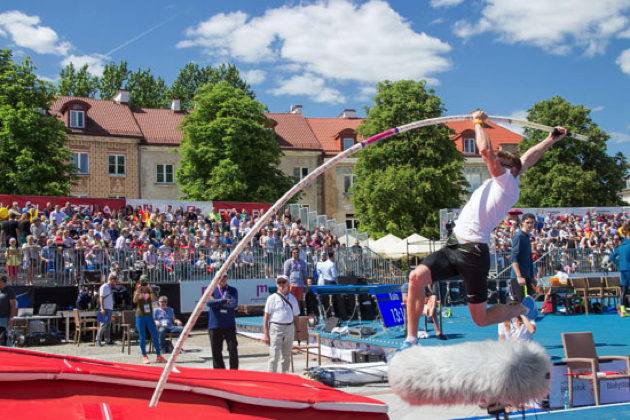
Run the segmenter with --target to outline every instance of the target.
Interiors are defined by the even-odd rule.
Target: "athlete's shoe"
[[[167,361],[163,356],[159,355],[156,358],[156,363],[167,363]]]
[[[149,364],[150,362],[149,357],[147,356],[143,356],[142,360],[143,364]]]

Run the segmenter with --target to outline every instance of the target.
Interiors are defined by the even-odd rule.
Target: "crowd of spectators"
[[[113,263],[145,272],[158,282],[170,276],[177,278],[212,273],[222,265],[236,245],[252,228],[264,211],[251,216],[246,210],[204,214],[197,208],[186,211],[181,207],[175,210],[170,204],[164,210],[127,206],[106,214],[95,207],[92,212],[88,207],[82,210],[68,201],[65,206],[49,204],[38,210],[28,201],[23,209],[15,201],[8,209],[8,218],[0,225],[0,244],[7,247],[4,255],[11,284],[16,284],[18,269],[22,273],[26,284],[32,284],[34,278],[42,276],[62,276],[65,280],[78,281],[85,270],[107,272]],[[247,276],[273,276],[282,270],[282,264],[290,255],[290,249],[295,247],[299,249],[301,259],[310,263],[311,271],[322,250],[333,254],[337,248],[345,247],[329,229],[319,228],[309,231],[286,209],[269,220],[240,255],[231,269]],[[354,254],[361,255],[362,249],[358,242],[352,247]]]
[[[49,203],[38,210],[29,202],[21,209],[15,201],[7,209],[6,219],[0,225],[0,246],[6,247],[0,256],[5,264],[10,284],[16,284],[19,275],[29,285],[38,277],[60,277],[68,284],[79,283],[85,270],[106,273],[115,262],[125,269],[140,270],[149,275],[152,281],[171,281],[206,276],[221,267],[235,246],[252,228],[264,211],[249,214],[246,210],[203,214],[200,208],[174,208],[169,204],[165,209],[125,206],[106,214],[98,206],[82,208],[69,202],[62,206]],[[353,272],[361,272],[362,245],[358,242],[346,248],[330,230],[323,227],[308,229],[286,209],[272,217],[254,237],[230,269],[230,277],[272,277],[283,272],[283,263],[291,257],[291,250],[297,247],[300,260],[307,262],[307,275],[318,276],[315,267],[323,252],[336,256],[335,263]],[[578,264],[601,265],[622,239],[630,237],[630,219],[627,213],[605,213],[587,212],[584,216],[545,212],[536,215],[536,223],[531,233],[534,258],[553,253],[561,256],[560,264],[569,272],[579,270]],[[508,266],[511,240],[518,227],[519,210],[513,210],[496,228],[491,239],[491,247],[497,257],[498,267]]]
[[[571,214],[564,214],[544,212],[536,215],[536,222],[530,234],[530,239],[532,244],[533,258],[537,259],[550,254],[557,256],[559,260],[548,263],[556,268],[559,264],[568,273],[579,271],[586,268],[600,269],[605,268],[607,258],[622,241],[630,238],[630,218],[627,212],[609,213],[586,212],[583,216]],[[491,247],[500,260],[504,260],[509,257],[513,236],[518,228],[519,210],[513,209],[495,229],[491,239]],[[509,266],[509,261],[499,261],[500,266]]]

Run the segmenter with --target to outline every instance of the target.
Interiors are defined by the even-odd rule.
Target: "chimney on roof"
[[[181,100],[179,99],[175,99],[174,97],[171,102],[171,109],[173,112],[177,112],[181,111]]]
[[[292,105],[290,111],[291,114],[301,114],[302,112],[302,105]]]
[[[116,94],[114,95],[113,100],[114,103],[123,104],[129,104],[130,102],[130,93],[128,90],[124,90],[120,89],[122,90],[118,90]]]
[[[356,114],[356,110],[352,109],[346,109],[337,117],[340,118],[348,118],[346,119],[353,118],[357,118]]]

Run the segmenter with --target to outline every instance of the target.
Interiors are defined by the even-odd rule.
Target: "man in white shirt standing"
[[[113,290],[116,285],[118,278],[117,274],[112,272],[108,277],[108,281],[100,286],[99,291],[99,295],[100,313],[98,317],[99,321],[99,328],[96,339],[96,346],[101,348],[104,337],[108,345],[109,344],[113,344],[111,337],[111,315],[114,307]]]
[[[321,256],[321,260],[316,264],[317,280],[317,284],[321,286],[324,285],[337,285],[338,272],[336,266],[336,265],[332,259],[332,255],[331,255],[325,251],[322,251]]]
[[[484,111],[476,111],[472,114],[477,148],[489,171],[491,178],[483,183],[473,194],[462,210],[453,232],[445,247],[426,257],[420,265],[410,273],[408,300],[408,322],[407,337],[400,350],[416,345],[419,316],[423,313],[425,300],[424,287],[430,287],[433,281],[440,281],[460,274],[465,283],[470,314],[476,325],[483,326],[498,323],[526,313],[527,309],[522,304],[510,305],[498,304],[488,308],[487,301],[487,277],[490,266],[490,261],[488,243],[491,232],[519,198],[519,175],[532,166],[542,157],[543,153],[567,135],[567,130],[557,126],[548,137],[525,152],[521,159],[515,154],[503,151],[496,153],[484,128],[487,115]]]
[[[263,324],[264,334],[264,342],[270,346],[269,352],[270,356],[268,367],[268,372],[276,372],[279,359],[281,367],[281,373],[287,373],[290,365],[291,350],[293,345],[295,328],[299,314],[298,300],[289,292],[289,279],[284,275],[277,276],[277,282],[278,291],[270,295],[265,304]]]

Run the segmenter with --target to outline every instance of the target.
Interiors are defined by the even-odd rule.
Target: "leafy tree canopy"
[[[561,97],[555,96],[549,99],[536,103],[528,112],[528,120],[551,126],[561,125],[573,132],[584,134],[590,136],[590,141],[584,142],[569,138],[565,138],[546,152],[537,164],[530,168],[521,178],[521,193],[518,205],[529,207],[582,207],[622,205],[621,193],[629,166],[623,154],[619,153],[612,157],[607,154],[606,143],[611,137],[590,119],[590,109],[580,105],[573,105]],[[525,138],[518,147],[522,153],[545,137],[546,133],[530,129],[524,131]]]
[[[221,81],[225,81],[234,87],[242,90],[254,100],[255,96],[249,85],[242,79],[238,70],[233,64],[223,64],[216,68],[209,66],[201,67],[195,63],[189,63],[179,71],[177,78],[171,86],[171,97],[181,99],[182,109],[187,110],[192,109],[194,97],[201,87],[207,84],[215,84]]]
[[[451,132],[445,125],[426,127],[401,134],[360,151],[354,171],[356,176],[352,189],[352,201],[360,222],[360,229],[378,237],[390,233],[404,237],[416,232],[431,238],[439,237],[439,208],[460,207],[461,197],[467,185],[461,174],[464,159],[449,136]],[[366,109],[367,118],[359,128],[360,134],[366,138],[391,128],[422,119],[439,117],[445,110],[441,100],[432,89],[427,90],[424,81],[403,80],[395,82],[385,81],[378,83],[373,106]]]
[[[74,65],[70,63],[60,71],[60,78],[57,91],[60,95],[80,97],[94,97],[98,90],[99,82],[98,77],[91,75],[88,71],[88,65],[86,64],[80,68],[78,72],[75,71]]]
[[[137,108],[164,108],[168,107],[170,100],[168,88],[161,77],[156,78],[151,74],[150,69],[139,70],[129,74],[126,85],[126,89],[130,91],[131,101],[131,106]]]
[[[265,107],[242,90],[236,88],[226,80],[217,83],[204,85],[195,98],[196,111],[186,116],[182,125],[184,134],[181,145],[182,160],[175,174],[184,198],[194,200],[265,201],[274,201],[291,186],[294,180],[281,172],[278,167],[282,153],[275,138],[274,132],[268,128],[269,121],[263,114]]]
[[[0,50],[0,180],[0,193],[7,194],[36,195],[68,195],[74,177],[73,173],[74,167],[70,162],[72,155],[66,145],[67,140],[64,123],[45,114],[55,96],[55,89],[52,84],[38,79],[34,72],[34,68],[29,58],[17,63],[13,61],[11,50]]]
[[[118,65],[113,62],[111,62],[104,67],[103,73],[99,81],[99,95],[101,99],[107,100],[111,100],[118,90],[122,89],[129,76],[129,72],[127,68],[127,61],[121,61]]]

